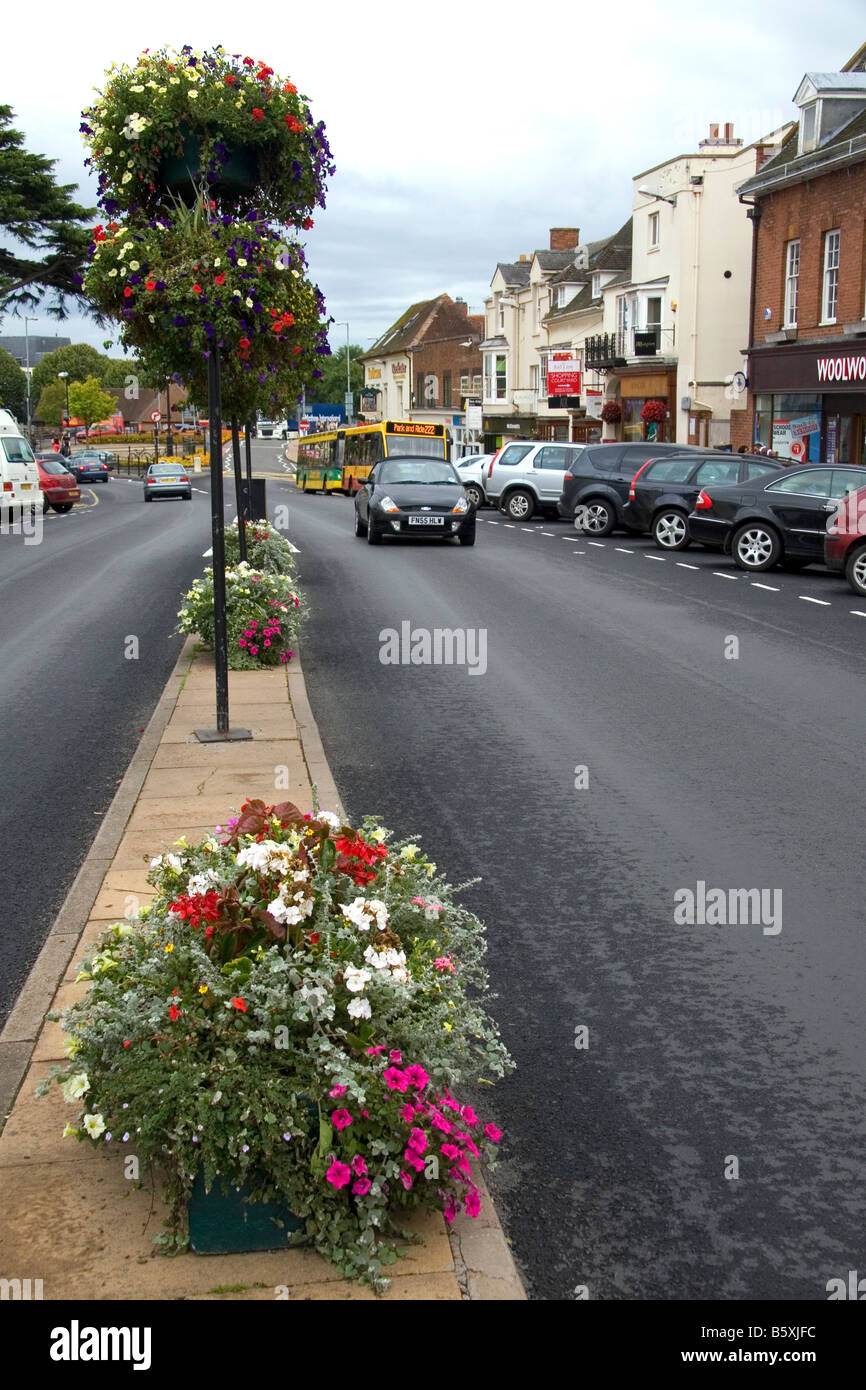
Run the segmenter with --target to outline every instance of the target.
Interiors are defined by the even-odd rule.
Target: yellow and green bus
[[[386,457],[407,454],[446,459],[450,458],[450,441],[446,425],[400,420],[385,421],[345,428],[302,437],[299,443],[296,470],[296,486],[304,492],[339,492],[353,494],[378,460]]]

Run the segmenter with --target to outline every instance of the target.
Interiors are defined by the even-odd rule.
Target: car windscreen
[[[34,455],[27,441],[21,437],[15,436],[2,436],[3,451],[8,462],[25,463],[35,462]]]
[[[460,484],[459,476],[449,462],[441,460],[427,459],[420,457],[416,459],[385,460],[381,465],[376,476],[376,481],[382,484]]]

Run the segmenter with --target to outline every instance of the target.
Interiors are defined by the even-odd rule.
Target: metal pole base
[[[216,728],[210,729],[198,729],[194,731],[196,739],[203,743],[212,743],[224,741],[242,741],[251,740],[253,736],[250,730],[242,728],[235,727],[222,731]]]

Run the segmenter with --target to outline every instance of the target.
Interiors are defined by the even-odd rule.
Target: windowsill
[[[658,253],[661,250],[660,245],[656,245],[654,246],[650,246],[647,253],[650,254]]]
[[[836,326],[837,322],[836,317],[832,319],[824,319],[820,320],[817,326],[821,327],[826,326]]]

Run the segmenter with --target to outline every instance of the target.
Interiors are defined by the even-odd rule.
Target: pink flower
[[[454,1136],[463,1142],[466,1148],[475,1156],[479,1156],[479,1150],[470,1136],[464,1132],[456,1131]]]
[[[420,897],[416,897],[411,900],[413,905],[417,905],[424,906],[424,899]]]
[[[398,1090],[402,1092],[406,1091],[409,1083],[408,1074],[395,1067],[390,1067],[384,1073],[384,1079],[387,1085],[390,1090]]]
[[[422,1129],[413,1128],[408,1141],[408,1147],[420,1153],[424,1153],[427,1147],[427,1137]]]
[[[437,1129],[446,1134],[451,1133],[452,1129],[451,1124],[442,1114],[432,1108],[429,1113],[432,1126]]]
[[[332,1098],[337,1098],[345,1094],[347,1090],[346,1086],[335,1085],[328,1094]]]
[[[472,1169],[470,1163],[463,1154],[457,1161],[457,1167],[464,1176],[471,1179],[472,1175]]]
[[[424,1171],[424,1161],[414,1149],[407,1147],[404,1153],[404,1161],[418,1172]]]
[[[360,1177],[352,1184],[352,1193],[359,1196],[365,1195],[370,1191],[371,1185],[371,1180],[367,1177]]]
[[[340,1189],[348,1184],[351,1178],[351,1171],[349,1166],[334,1159],[326,1175],[327,1181],[331,1183],[336,1189]]]
[[[409,1082],[415,1087],[419,1089],[423,1089],[429,1084],[429,1077],[424,1068],[417,1064],[414,1064],[405,1069],[405,1075]]]
[[[393,1050],[389,1052],[389,1058],[392,1063],[399,1064],[402,1062],[402,1056],[401,1051]]]
[[[352,1124],[352,1118],[347,1109],[343,1108],[335,1111],[330,1118],[332,1123],[339,1131]]]
[[[372,1046],[366,1049],[366,1055],[377,1055],[385,1050],[385,1045],[380,1045],[374,1047]]]
[[[457,1102],[446,1093],[439,1097],[439,1103],[455,1112],[459,1112],[460,1108]]]
[[[464,1207],[467,1214],[472,1218],[477,1218],[480,1212],[480,1198],[477,1189],[471,1188],[464,1198]]]
[[[406,1171],[401,1171],[399,1177],[402,1184],[407,1191],[412,1188],[414,1180]]]
[[[434,960],[434,967],[439,970],[454,973],[454,966],[450,958],[451,957],[442,957]]]
[[[367,1109],[362,1109],[360,1113],[362,1117],[366,1118],[370,1118],[369,1113]]]
[[[484,1130],[486,1137],[495,1143],[498,1143],[502,1137],[502,1131],[495,1126],[492,1122],[485,1125]]]
[[[441,1146],[441,1152],[446,1158],[452,1161],[458,1159],[460,1155],[460,1151],[457,1146],[451,1143],[446,1143]]]
[[[452,1223],[457,1215],[457,1208],[453,1195],[449,1194],[444,1203],[444,1216],[447,1223]]]
[[[401,1116],[406,1123],[410,1125],[413,1124],[415,1112],[413,1106],[407,1103],[407,1104],[403,1106],[400,1112]]]
[[[351,1161],[352,1170],[357,1176],[361,1176],[367,1174],[367,1168],[365,1160],[360,1154],[356,1154]]]
[[[477,1126],[479,1122],[478,1118],[471,1106],[466,1105],[462,1107],[461,1112],[460,1112],[465,1122],[471,1126]]]
[[[249,650],[251,654],[256,655],[258,654],[258,647],[254,646],[250,646]]]

